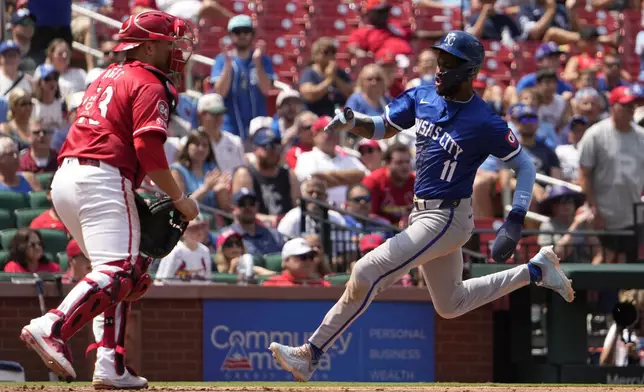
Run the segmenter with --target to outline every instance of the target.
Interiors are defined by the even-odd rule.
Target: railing
[[[72,11],[90,18],[90,30],[92,34],[92,42],[96,42],[95,30],[93,24],[95,22],[99,22],[120,30],[122,23],[116,20],[85,8],[76,4],[72,4]],[[214,59],[195,53],[193,53],[190,59],[185,73],[186,75],[185,80],[186,88],[192,88],[192,75],[191,71],[194,63],[197,63],[212,67],[214,63]],[[84,53],[88,54],[101,59],[103,55],[100,51],[92,52],[93,49],[81,44],[74,42],[73,48]],[[293,88],[285,83],[275,79],[274,86],[281,90],[289,90]],[[4,0],[0,0],[0,4],[4,3]],[[2,13],[2,17],[4,17],[4,13]]]

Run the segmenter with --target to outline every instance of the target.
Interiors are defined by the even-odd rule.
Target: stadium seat
[[[15,225],[14,216],[11,211],[3,209],[0,209],[0,230],[2,230],[16,227]]]
[[[237,283],[237,274],[225,273],[213,273],[212,276],[211,281],[217,283],[224,283],[233,284]]]
[[[56,258],[55,260],[60,266],[62,272],[66,272],[69,266],[68,261],[67,254],[64,250],[63,252],[59,252],[56,254]]]
[[[49,208],[52,206],[51,202],[47,198],[47,191],[33,191],[29,193],[28,197],[29,201],[29,206],[32,208]]]
[[[15,218],[16,222],[16,227],[18,228],[29,227],[33,219],[34,219],[44,212],[48,210],[48,208],[28,208],[26,209],[19,209],[14,211]]]
[[[325,280],[335,286],[344,285],[347,283],[350,277],[350,274],[347,274],[342,273],[338,274],[334,274],[325,276]]]
[[[56,253],[61,252],[66,250],[66,247],[69,240],[66,233],[62,231],[50,229],[40,229],[39,231],[43,239],[44,248],[46,252]]]
[[[9,252],[5,250],[1,251],[0,252],[0,271],[1,273],[4,269],[4,267],[9,260],[8,259]]]
[[[17,229],[5,229],[1,231],[0,232],[0,244],[2,245],[2,249],[4,250],[8,250],[12,239],[17,231]]]
[[[25,208],[29,207],[27,198],[25,194],[23,193],[7,191],[0,191],[0,208],[5,209],[11,211],[18,209]]]
[[[266,268],[272,271],[274,271],[280,273],[282,270],[282,260],[281,253],[271,253],[273,254],[268,254],[264,256],[264,257],[266,264]]]
[[[47,172],[45,173],[40,173],[36,174],[36,178],[41,185],[43,190],[47,190],[50,189],[52,180],[54,175],[54,172]]]

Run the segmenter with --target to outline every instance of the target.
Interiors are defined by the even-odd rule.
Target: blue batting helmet
[[[485,53],[484,49],[480,41],[472,35],[463,31],[451,31],[445,35],[439,44],[431,47],[434,49],[448,53],[463,60],[463,64],[454,69],[446,70],[442,70],[436,75],[442,85],[446,88],[457,85],[464,81],[469,77],[477,74],[483,64]]]

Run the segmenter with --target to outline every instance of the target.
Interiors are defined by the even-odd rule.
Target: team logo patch
[[[166,121],[168,121],[169,117],[169,108],[168,104],[164,101],[159,101],[157,105],[157,109],[161,117]]]
[[[516,147],[518,146],[518,141],[516,137],[511,130],[508,130],[508,132],[505,137],[508,142],[511,146]]]

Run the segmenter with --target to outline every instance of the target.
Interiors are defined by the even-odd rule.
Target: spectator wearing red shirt
[[[51,273],[61,273],[59,265],[49,261],[45,258],[42,237],[38,231],[27,228],[23,228],[18,230],[11,242],[9,248],[9,261],[4,268],[4,272],[9,273],[36,273],[40,272]]]
[[[402,218],[406,217],[411,211],[413,203],[415,175],[411,169],[411,155],[407,146],[399,143],[395,143],[388,148],[383,157],[385,166],[372,172],[363,179],[362,183],[371,191],[372,203],[372,213],[382,216],[390,220],[394,224],[400,224]]]
[[[365,25],[353,31],[349,37],[349,51],[355,56],[359,58],[367,57],[368,53],[372,53],[376,58],[384,52],[391,52],[394,56],[399,54],[408,55],[412,54],[412,48],[410,42],[413,38],[428,39],[436,39],[441,37],[444,33],[441,31],[431,32],[418,30],[413,32],[404,28],[397,24],[389,22],[389,15],[391,7],[386,0],[368,0],[366,4],[364,17]]]
[[[32,221],[29,227],[34,230],[43,229],[51,229],[63,231],[68,234],[68,231],[59,217],[52,203],[52,207],[35,218]],[[48,191],[46,197],[51,202],[51,191]]]
[[[66,248],[66,251],[68,263],[68,268],[62,279],[63,284],[77,283],[87,275],[91,270],[91,262],[83,253],[78,244],[77,241],[72,239],[68,244]]]
[[[285,160],[290,169],[294,170],[297,163],[297,159],[301,154],[312,150],[314,145],[313,134],[313,126],[319,117],[314,113],[310,111],[304,111],[296,117],[293,128],[296,130],[295,141],[294,145],[289,148],[285,154]]]
[[[263,283],[264,286],[310,286],[329,287],[330,283],[322,279],[315,274],[316,265],[314,261],[316,255],[315,251],[304,238],[296,238],[287,242],[282,249],[283,271],[280,275],[273,276]]]
[[[32,142],[30,147],[21,151],[19,161],[19,171],[36,173],[51,172],[56,171],[58,167],[57,160],[57,152],[50,147],[54,131],[42,126],[43,124],[39,121],[33,121],[31,125]]]
[[[382,150],[379,144],[376,140],[368,139],[362,139],[358,144],[357,150],[360,154],[360,160],[370,171],[374,171],[382,167]]]

